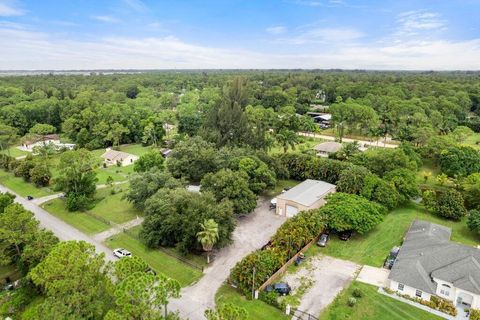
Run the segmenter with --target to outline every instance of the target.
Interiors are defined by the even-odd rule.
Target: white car
[[[122,248],[118,248],[114,250],[113,251],[113,255],[118,258],[130,257],[133,255],[127,250]]]

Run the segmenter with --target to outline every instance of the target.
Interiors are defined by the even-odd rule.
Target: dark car
[[[272,285],[267,286],[265,290],[268,292],[270,292],[274,291],[281,295],[287,295],[290,293],[291,289],[291,288],[287,283],[281,282],[280,283],[276,283]]]
[[[320,237],[317,243],[317,245],[321,247],[325,247],[328,241],[329,237],[329,235],[325,233],[323,233]]]
[[[344,231],[339,233],[339,238],[344,241],[348,241],[352,235],[354,233],[351,231]]]
[[[33,200],[34,198],[32,196],[28,195],[27,198],[27,200]]]

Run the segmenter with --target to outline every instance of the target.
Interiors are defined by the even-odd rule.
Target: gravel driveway
[[[231,269],[239,261],[245,256],[251,252],[260,248],[267,243],[270,238],[286,219],[284,216],[275,215],[275,211],[269,209],[270,199],[261,198],[257,207],[249,216],[240,219],[233,234],[233,243],[217,252],[215,259],[208,268],[204,270],[204,275],[197,283],[189,287],[182,289],[182,297],[169,303],[170,310],[179,310],[182,318],[193,320],[205,319],[203,313],[206,308],[210,308],[215,306],[215,293],[228,277]]]
[[[322,310],[332,302],[336,296],[343,288],[347,287],[354,278],[360,266],[352,262],[338,259],[327,256],[319,255],[307,260],[304,266],[296,272],[292,274],[288,274],[283,277],[283,280],[289,283],[292,288],[292,294],[295,294],[295,289],[298,289],[302,284],[309,283],[304,294],[298,307],[299,310],[306,312],[316,317],[320,314]]]

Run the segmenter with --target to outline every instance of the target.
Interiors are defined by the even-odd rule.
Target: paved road
[[[362,146],[366,145],[370,146],[388,148],[396,148],[399,146],[396,144],[386,143],[382,140],[370,141],[363,140],[359,140],[348,138],[342,138],[343,143],[344,142],[348,142],[350,143],[356,141]],[[304,132],[299,132],[298,135],[310,137],[318,138],[331,141],[335,141],[336,137],[331,136],[327,135],[308,133]]]
[[[214,261],[208,268],[204,270],[204,276],[195,284],[189,287],[182,289],[182,297],[169,303],[170,310],[178,310],[182,318],[193,320],[204,320],[204,309],[215,307],[215,294],[228,277],[231,269],[239,261],[250,252],[260,248],[267,243],[270,238],[287,218],[281,216],[275,215],[274,210],[269,209],[270,201],[264,198],[260,200],[258,205],[254,212],[239,221],[232,237],[233,243],[227,247],[223,248],[217,253]]]
[[[37,220],[39,220],[41,226],[46,229],[52,231],[61,241],[76,240],[82,240],[90,243],[95,246],[97,252],[101,253],[101,252],[105,253],[106,260],[113,261],[115,260],[111,250],[101,243],[93,239],[76,229],[59,219],[50,214],[33,202],[29,201],[2,185],[0,185],[0,192],[8,192],[16,195],[15,201],[23,205],[28,210],[32,212]]]

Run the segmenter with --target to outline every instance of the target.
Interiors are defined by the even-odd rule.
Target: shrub
[[[66,200],[65,204],[68,211],[84,211],[88,209],[91,204],[91,199],[87,197],[84,195],[79,195],[74,193],[70,193],[66,195]]]
[[[347,302],[347,305],[350,307],[356,306],[354,305],[357,303],[357,299],[353,297],[350,297]]]
[[[480,310],[478,309],[470,309],[470,314],[469,319],[472,320],[480,320]]]
[[[475,209],[474,210],[470,210],[468,213],[467,225],[470,230],[477,233],[478,234],[480,234],[480,211]]]
[[[462,195],[457,191],[453,189],[449,189],[444,192],[437,192],[436,204],[434,212],[438,215],[448,219],[457,220],[466,215],[466,210],[464,205],[464,201]]]
[[[352,293],[352,296],[356,298],[361,298],[363,295],[363,293],[359,288],[355,288]]]

